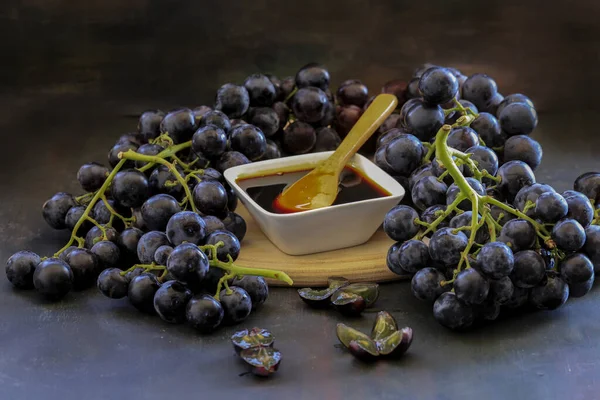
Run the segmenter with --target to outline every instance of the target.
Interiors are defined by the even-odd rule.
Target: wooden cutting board
[[[295,256],[288,255],[282,252],[264,235],[259,227],[243,205],[239,203],[236,213],[240,214],[245,220],[247,224],[247,232],[242,244],[242,249],[236,263],[244,267],[282,270],[292,278],[295,287],[312,287],[327,286],[327,278],[331,276],[342,276],[353,282],[383,282],[409,279],[409,276],[399,276],[391,272],[386,266],[386,257],[388,249],[394,242],[386,236],[382,229],[378,230],[372,238],[365,244],[349,248],[309,255]],[[289,286],[282,282],[274,280],[267,280],[270,286]]]

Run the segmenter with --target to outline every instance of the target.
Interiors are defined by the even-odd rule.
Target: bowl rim
[[[251,198],[238,184],[236,180],[241,174],[251,168],[253,172],[260,172],[262,168],[263,170],[272,169],[272,165],[282,164],[282,160],[288,161],[284,165],[292,166],[301,161],[312,158],[319,162],[335,152],[333,151],[325,151],[323,152],[311,153],[267,160],[254,162],[233,167],[224,171],[223,176],[232,188],[262,214],[274,219],[290,219],[299,218],[302,216],[316,216],[337,210],[341,210],[361,204],[375,204],[387,202],[394,198],[398,200],[406,194],[405,188],[390,175],[369,159],[361,154],[355,154],[351,160],[356,157],[361,163],[365,164],[368,168],[363,167],[363,172],[369,176],[369,178],[386,190],[390,192],[390,196],[369,199],[311,210],[294,213],[274,213],[266,210]],[[374,170],[388,178],[385,182],[369,174],[367,169]]]

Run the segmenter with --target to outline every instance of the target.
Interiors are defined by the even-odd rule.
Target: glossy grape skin
[[[401,276],[409,274],[409,272],[402,269],[400,262],[400,249],[403,243],[397,242],[390,246],[387,252],[386,259],[386,264],[389,270],[394,273]]]
[[[502,226],[504,226],[508,221],[518,218],[513,214],[508,212],[494,205],[492,205],[490,209],[490,215]],[[500,219],[500,214],[502,214],[502,216]]]
[[[91,252],[95,255],[97,259],[98,265],[100,269],[104,269],[118,267],[120,262],[120,250],[117,244],[113,242],[109,241],[99,241],[91,247]]]
[[[534,108],[533,102],[526,96],[517,92],[516,94],[511,94],[505,97],[502,101],[498,106],[496,111],[496,115],[499,116],[503,109],[508,105],[514,103],[524,103]]]
[[[95,162],[91,162],[82,165],[77,173],[77,179],[83,189],[88,192],[93,192],[97,190],[102,186],[106,179],[109,173],[109,169],[101,164]]]
[[[399,247],[397,251],[398,266],[402,270],[395,273],[402,273],[403,271],[411,273],[415,273],[429,265],[431,260],[429,253],[429,249],[427,245],[421,241],[412,239],[405,242]]]
[[[143,155],[151,156],[155,156],[165,149],[161,145],[148,143],[142,145],[137,149],[136,153]],[[142,161],[136,160],[135,165],[136,168],[141,168],[148,164],[146,161]],[[147,174],[149,175],[152,172],[148,170]]]
[[[150,192],[149,187],[148,180],[144,174],[136,170],[127,170],[119,172],[115,175],[111,185],[112,191],[112,197],[119,206],[129,208],[135,208],[141,206],[145,200],[149,197]]]
[[[225,229],[235,235],[240,242],[243,241],[247,231],[247,226],[246,222],[243,217],[238,214],[234,212],[228,212],[227,217],[222,220],[224,225],[223,229]]]
[[[506,162],[514,160],[519,160],[524,162],[530,166],[532,170],[535,170],[541,163],[543,155],[542,147],[538,142],[525,135],[516,135],[508,138],[504,146],[503,159]]]
[[[491,242],[485,244],[481,249],[477,255],[477,264],[482,272],[489,278],[500,279],[511,274],[514,266],[514,258],[512,250],[505,244],[501,242]]]
[[[119,247],[121,254],[122,259],[127,261],[132,264],[138,261],[137,254],[137,248],[140,238],[143,236],[144,232],[137,228],[133,227],[124,230],[118,237],[116,242]]]
[[[115,299],[120,299],[128,295],[129,280],[123,275],[121,275],[121,270],[117,268],[107,268],[100,273],[97,280],[97,288],[107,297]]]
[[[227,290],[223,289],[219,294],[219,298],[224,311],[223,323],[229,325],[233,325],[241,322],[249,316],[252,309],[252,304],[250,296],[244,289],[234,286],[230,286],[231,293],[227,295]]]
[[[567,216],[568,210],[568,204],[562,195],[555,192],[542,193],[535,202],[534,214],[545,223],[554,223]]]
[[[143,273],[134,277],[133,277],[129,283],[127,296],[131,304],[140,311],[145,313],[152,314],[156,313],[154,306],[154,298],[155,294],[161,285],[156,276],[150,273]]]
[[[282,101],[286,100],[292,92],[295,86],[295,78],[291,76],[287,76],[289,77],[286,77],[281,80],[280,89],[279,100]]]
[[[445,204],[449,205],[453,203],[461,192],[460,188],[454,183],[447,188],[446,196],[446,200]],[[478,194],[483,197],[486,193],[484,188],[479,181],[473,178],[467,177],[469,178],[465,178],[470,187]],[[459,203],[458,208],[465,211],[469,211],[472,210],[472,205],[471,200],[465,199]]]
[[[433,316],[437,322],[451,330],[462,330],[471,326],[474,321],[474,313],[472,308],[459,300],[454,292],[445,292],[440,295],[435,302],[433,308]]]
[[[142,113],[139,118],[137,128],[138,133],[143,137],[145,142],[155,138],[160,134],[160,125],[165,115],[163,111],[157,110],[149,110]]]
[[[459,87],[458,81],[456,78],[448,69],[440,67],[433,67],[424,72],[420,79],[418,86],[420,92],[425,101],[431,104],[441,104],[449,102],[457,95]]]
[[[166,114],[161,122],[160,127],[161,133],[168,133],[169,137],[177,144],[185,142],[191,139],[193,134],[196,129],[196,123],[195,116],[191,109],[187,108],[183,108],[169,112]]]
[[[275,102],[277,95],[276,88],[268,77],[262,74],[252,74],[244,81],[244,86],[249,96],[250,106],[254,107],[259,106],[270,106]]]
[[[287,127],[284,131],[282,144],[285,151],[291,154],[302,154],[310,152],[316,143],[316,131],[310,124],[300,121],[295,121]]]
[[[445,117],[443,110],[439,105],[430,105],[423,103],[417,103],[407,111],[405,119],[406,126],[408,131],[422,141],[429,141],[435,136],[444,123]]]
[[[281,158],[282,156],[281,151],[279,145],[275,142],[271,140],[267,139],[266,144],[266,148],[265,152],[261,158],[258,160],[260,161]]]
[[[247,292],[250,297],[252,305],[252,311],[258,308],[267,300],[269,293],[268,286],[264,278],[259,276],[244,276],[241,278],[234,278],[231,285],[242,288]]]
[[[336,97],[342,105],[354,105],[362,108],[366,103],[368,99],[369,95],[368,88],[364,84],[357,80],[349,80],[351,81],[346,81],[341,84],[336,93]]]
[[[463,232],[459,231],[455,233],[453,228],[440,228],[431,237],[429,245],[429,249],[432,260],[440,262],[446,265],[454,265],[459,262],[461,255],[460,253],[465,249],[468,243],[468,238]]]
[[[22,289],[31,289],[34,287],[33,282],[33,278],[34,272],[38,264],[40,264],[41,260],[40,256],[33,252],[24,250],[16,253],[9,257],[6,264],[5,272],[8,279],[15,288]]]
[[[165,194],[158,194],[151,197],[146,201],[144,203],[141,208],[141,215],[145,222],[148,229],[151,230],[164,231],[170,218],[175,214],[181,211],[178,201],[172,196]]]
[[[385,159],[394,172],[398,175],[403,176],[409,176],[420,164],[424,153],[424,149],[419,139],[412,135],[406,135],[392,140],[385,148]]]
[[[456,127],[458,128],[453,128],[448,136],[447,142],[448,146],[457,150],[464,152],[471,147],[479,145],[479,140],[476,132],[472,129],[468,127]]]
[[[408,100],[409,99],[420,98],[421,95],[419,91],[419,87],[420,77],[414,77],[408,82],[405,94]]]
[[[37,291],[48,299],[54,301],[62,299],[73,287],[73,282],[74,278],[72,270],[65,261],[55,258],[49,258],[37,264],[33,276],[33,285]]]
[[[530,203],[535,204],[537,200],[542,194],[547,193],[554,193],[555,191],[552,187],[546,184],[534,183],[534,184],[521,188],[514,198],[513,203],[516,209],[520,211],[524,211],[526,206]],[[530,208],[525,214],[530,217],[535,217],[535,208]]]
[[[217,110],[213,110],[206,113],[202,118],[199,125],[198,129],[202,127],[211,125],[215,126],[219,128],[228,135],[231,129],[231,122],[227,116],[222,112]],[[193,137],[195,130],[192,134]]]
[[[409,177],[409,183],[408,188],[411,192],[416,182],[417,182],[422,178],[429,176],[435,176],[431,163],[427,163],[419,167],[412,172]]]
[[[535,128],[537,126],[538,120],[537,114],[534,108],[524,103],[513,103],[505,106],[500,113],[498,119],[503,132],[506,132],[509,136],[520,135],[529,135]]]
[[[594,209],[589,199],[582,193],[574,191],[566,191],[562,193],[568,205],[568,209],[567,218],[575,219],[585,228],[591,224],[594,216]]]
[[[329,101],[326,95],[322,90],[315,87],[306,87],[298,90],[292,99],[291,108],[298,120],[307,123],[316,123],[324,118],[327,110],[327,104]]]
[[[524,250],[530,249],[535,245],[536,233],[534,226],[529,222],[523,219],[516,218],[506,222],[503,226],[497,241],[503,242],[510,245],[512,251],[517,252]]]
[[[491,148],[502,147],[507,139],[507,135],[501,131],[500,125],[497,119],[492,114],[481,112],[473,121],[470,125],[470,128],[474,130],[481,138],[485,144],[487,146]]]
[[[215,109],[220,111],[227,115],[230,118],[239,118],[245,114],[249,107],[250,103],[250,99],[248,91],[244,86],[240,86],[230,83],[226,83],[217,90],[215,105]]]
[[[376,142],[376,149],[378,149],[386,146],[395,139],[399,137],[407,136],[408,135],[403,129],[399,128],[390,128],[390,129],[381,134],[378,138]]]
[[[241,248],[240,242],[236,236],[232,233],[228,231],[222,230],[220,231],[216,231],[210,234],[206,239],[206,244],[212,245],[216,245],[218,242],[222,241],[224,244],[217,249],[217,257],[220,261],[227,262],[228,260],[228,254],[235,261],[239,255]]]
[[[274,86],[276,91],[276,98],[279,98],[281,90],[281,81],[278,77],[271,74],[265,74],[269,79]]]
[[[485,74],[479,73],[469,76],[463,85],[461,93],[463,99],[467,100],[473,103],[478,109],[483,110],[492,99],[497,92],[497,84],[492,78]]]
[[[215,158],[220,156],[227,150],[227,137],[224,131],[220,128],[214,125],[207,125],[198,129],[194,134],[192,138],[192,150],[196,153],[200,153],[209,158]]]
[[[542,310],[554,310],[565,304],[569,297],[569,285],[559,276],[550,275],[544,285],[535,287],[531,290],[529,299],[531,304],[535,307]]]
[[[227,151],[221,155],[221,156],[217,161],[216,165],[216,169],[221,172],[223,172],[229,168],[250,163],[251,161],[243,154],[239,152],[235,151]]]
[[[89,288],[95,283],[99,270],[99,264],[97,256],[90,250],[83,248],[76,249],[69,253],[65,260],[72,270],[73,276],[73,290],[81,290]]]
[[[155,294],[153,300],[155,310],[161,319],[169,323],[176,324],[183,323],[185,320],[186,310],[187,304],[193,296],[193,292],[180,282],[174,280],[170,280],[162,284]]]
[[[163,165],[157,165],[152,171],[148,179],[150,194],[153,195],[161,193],[169,194],[177,199],[182,199],[184,192],[183,188],[169,169]],[[176,184],[171,186],[166,184],[167,181],[171,182]],[[178,172],[183,173],[182,169],[178,168]]]
[[[168,271],[174,278],[184,282],[194,283],[201,281],[207,275],[209,268],[209,260],[205,253],[196,245],[191,243],[182,243],[174,248],[167,260],[166,266]]]
[[[249,125],[244,125],[238,126],[231,131],[230,136],[230,143],[232,151],[237,151],[245,155],[250,160],[256,160],[262,157],[266,150],[266,138],[262,131],[256,126],[248,124]]]
[[[406,122],[406,117],[409,111],[411,111],[415,106],[424,104],[424,101],[420,98],[411,98],[404,103],[400,109],[397,120],[395,126],[404,129],[408,129],[408,126]]]
[[[76,225],[82,217],[87,207],[83,206],[75,206],[70,209],[67,213],[65,217],[65,226],[69,231],[73,231]],[[76,233],[80,236],[85,235],[89,230],[92,226],[90,222],[86,220],[80,226]],[[102,222],[97,221],[101,224]]]
[[[287,104],[283,102],[280,101],[273,104],[272,109],[276,112],[278,121],[279,121],[279,130],[282,130],[288,122],[290,113],[291,111]]]
[[[54,195],[42,205],[42,213],[43,217],[50,227],[57,230],[66,229],[65,218],[69,210],[76,205],[75,200],[71,194],[60,192]]]
[[[316,138],[314,148],[314,152],[331,151],[336,149],[340,144],[342,140],[336,131],[332,128],[326,127],[321,127],[316,132]]]
[[[569,286],[570,292],[570,297],[582,297],[590,291],[595,278],[594,266],[589,258],[585,255],[581,253],[575,253],[567,256],[560,262],[559,267],[560,274]]]
[[[585,230],[577,220],[566,218],[557,222],[554,226],[551,233],[551,237],[558,247],[560,249],[570,252],[576,251],[582,248],[586,239]]]
[[[317,63],[310,63],[300,68],[295,77],[295,83],[298,88],[303,88],[311,86],[313,87],[317,87],[324,91],[328,89],[330,80],[330,76],[328,71],[324,66]]]
[[[450,290],[452,285],[441,286],[441,282],[445,280],[445,277],[443,273],[434,268],[428,267],[419,270],[416,272],[411,281],[411,289],[413,296],[420,300],[425,301],[434,302],[441,294]]]
[[[197,183],[192,193],[192,197],[195,205],[199,212],[208,215],[222,216],[226,213],[228,200],[227,193],[223,185],[217,181],[205,180]]]
[[[457,229],[462,227],[471,226],[472,220],[472,211],[467,211],[463,213],[455,216],[450,220],[449,226],[454,229]],[[475,238],[475,243],[482,244],[489,240],[489,232],[485,226],[483,226],[478,229]],[[469,239],[471,234],[471,229],[461,230]],[[479,223],[481,217],[478,213],[477,220]]]
[[[224,311],[221,303],[208,294],[193,296],[187,304],[185,316],[188,324],[201,333],[209,333],[215,331],[216,329],[221,323],[224,317]]]
[[[168,245],[164,245],[157,248],[154,254],[154,261],[157,265],[161,265],[166,266],[167,261],[169,257],[173,251],[173,247],[172,247]]]
[[[58,258],[64,261],[66,261],[67,256],[74,250],[80,248],[77,246],[73,245],[68,247],[59,254]]]
[[[522,250],[514,253],[514,265],[513,270],[510,276],[514,285],[521,288],[531,288],[537,286],[541,282],[545,275],[546,271],[546,265],[541,255],[533,250]]]
[[[382,147],[375,151],[374,159],[374,163],[380,168],[384,171],[391,176],[398,176],[389,164],[386,159],[386,153],[387,147]],[[404,196],[403,200],[406,199],[410,199],[410,196]]]
[[[150,231],[141,236],[138,242],[137,249],[137,255],[140,263],[145,264],[151,264],[154,260],[154,255],[157,249],[161,246],[166,245],[171,245],[165,233],[157,231]]]
[[[435,205],[428,208],[421,213],[420,219],[425,222],[430,224],[435,221],[438,217],[437,212],[443,212],[448,208],[443,205]],[[452,214],[445,219],[441,221],[438,225],[438,229],[448,227],[450,222],[452,219]],[[430,232],[428,236],[432,236]]]
[[[586,241],[584,245],[583,250],[593,264],[595,273],[600,273],[600,225],[590,225],[585,229],[586,237]]]
[[[226,229],[224,224],[222,220],[214,216],[206,215],[208,216],[201,217],[204,222],[204,227],[205,225],[204,232],[205,232],[204,237],[200,240],[195,241],[185,240],[191,242],[198,244],[202,241],[203,243],[204,238],[214,231],[218,230],[222,230]]]
[[[509,276],[506,276],[497,280],[493,279],[489,279],[490,287],[488,297],[491,300],[499,304],[505,304],[510,300],[513,295],[515,288]]]
[[[498,158],[496,154],[493,150],[488,147],[476,145],[466,150],[466,153],[471,154],[471,159],[476,163],[477,167],[481,172],[486,171],[492,176],[496,174],[499,166]],[[468,175],[471,175],[469,168],[465,168],[465,172]]]
[[[90,216],[98,222],[98,223],[103,225],[108,223],[110,220],[112,215],[105,202],[106,201],[99,200],[94,206],[90,214]],[[110,207],[122,216],[127,217],[131,216],[131,211],[129,209],[118,207],[114,200],[108,200],[107,202]],[[118,229],[124,227],[123,223],[116,215],[113,219],[113,228]]]
[[[470,268],[462,271],[458,274],[453,284],[454,290],[457,298],[464,303],[469,305],[480,304],[487,298],[489,291],[489,283],[475,268]]]
[[[118,154],[122,152],[124,153],[130,150],[135,151],[138,149],[139,145],[129,142],[123,143],[118,143],[114,145],[108,153],[108,157],[109,165],[113,168],[122,160],[118,158]],[[132,160],[126,160],[121,169],[135,168],[135,162]]]
[[[582,193],[588,198],[594,201],[594,204],[600,204],[600,172],[589,172],[583,174],[576,178],[574,185],[574,190]]]
[[[99,241],[104,240],[103,233],[98,226],[93,226],[87,233],[85,237],[84,243],[84,247],[90,249]],[[106,240],[108,240],[112,242],[117,243],[119,235],[114,228],[109,228],[105,227],[106,236]]]
[[[535,175],[529,166],[525,163],[521,161],[510,161],[500,166],[496,175],[502,180],[497,185],[499,191],[510,201],[512,201],[521,188],[536,183]]]
[[[353,105],[348,106],[338,106],[336,109],[335,130],[343,137],[347,134],[356,123],[359,119],[362,114],[362,109]]]
[[[413,221],[419,217],[418,213],[411,207],[403,205],[399,205],[391,209],[385,216],[383,224],[383,228],[386,234],[393,240],[399,242],[403,242],[413,237],[418,233],[420,226]]]
[[[280,125],[279,117],[276,111],[269,107],[259,107],[257,108],[253,108],[249,113],[249,122],[254,126],[260,130],[266,137],[271,137],[279,131]]]
[[[441,182],[434,176],[426,176],[416,182],[411,191],[411,198],[415,206],[422,211],[429,207],[434,205],[445,204],[446,202],[446,192],[449,190],[445,183]]]
[[[509,299],[502,305],[506,308],[512,310],[517,309],[524,306],[528,301],[531,290],[519,287],[513,285],[513,292]]]

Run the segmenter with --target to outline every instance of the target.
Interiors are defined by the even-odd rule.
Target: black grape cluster
[[[598,204],[600,197],[600,173],[582,174],[575,182],[574,189],[559,194],[549,185],[537,182],[533,170],[541,163],[542,147],[528,136],[537,125],[537,114],[531,100],[522,94],[500,95],[493,79],[483,74],[465,76],[455,69],[429,65],[417,70],[405,91],[407,99],[399,113],[391,116],[395,125],[378,137],[375,159],[377,164],[404,185],[408,196],[386,215],[383,226],[386,234],[397,242],[388,250],[387,263],[390,270],[400,275],[412,275],[411,288],[415,298],[433,303],[433,317],[442,325],[452,329],[465,329],[479,322],[495,320],[503,310],[526,309],[555,309],[564,304],[569,297],[580,297],[588,293],[600,268],[600,222]]]

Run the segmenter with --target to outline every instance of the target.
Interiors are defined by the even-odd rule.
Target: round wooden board
[[[252,268],[261,268],[285,271],[292,279],[295,287],[312,287],[327,286],[327,278],[331,276],[342,276],[353,282],[384,282],[397,280],[408,279],[408,276],[399,276],[391,272],[386,266],[386,257],[388,249],[394,242],[386,236],[382,229],[378,230],[374,236],[365,244],[349,248],[315,254],[296,256],[287,255],[279,250],[264,234],[244,206],[240,203],[236,212],[244,218],[247,224],[247,232],[242,245],[242,249],[236,263],[242,266]],[[272,286],[289,286],[283,282],[269,279],[268,283]]]

